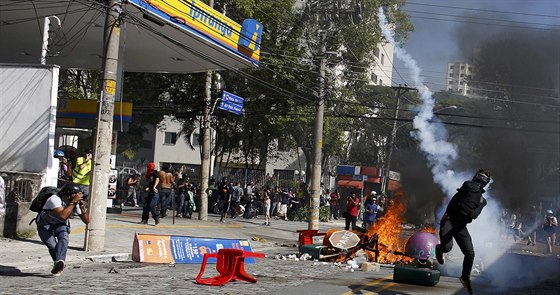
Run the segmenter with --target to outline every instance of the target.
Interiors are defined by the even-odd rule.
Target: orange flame
[[[404,194],[400,192],[397,192],[391,201],[384,215],[375,222],[374,226],[370,227],[366,235],[370,235],[378,234],[379,249],[378,262],[381,263],[391,263],[402,262],[407,263],[413,261],[413,258],[399,254],[404,252],[405,244],[408,237],[403,237],[401,225],[405,223],[404,214],[406,209],[402,201]],[[374,261],[375,253],[370,251],[366,251],[370,261]]]

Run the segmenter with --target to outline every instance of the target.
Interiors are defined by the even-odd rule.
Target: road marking
[[[244,226],[240,224],[228,224],[206,225],[195,225],[191,224],[187,225],[164,225],[160,224],[156,226],[150,225],[135,224],[127,225],[118,225],[112,224],[114,225],[107,225],[106,228],[149,228],[153,229],[160,228],[169,228],[173,229],[186,228],[241,228]],[[85,226],[79,226],[81,227],[72,228],[71,234],[84,233],[85,231]]]
[[[387,281],[392,278],[392,275],[390,275],[385,277],[374,280],[364,285],[363,285],[341,294],[342,295],[350,295],[355,294],[364,289],[370,287],[377,285],[383,282]],[[384,284],[374,290],[374,292],[366,291],[366,293],[361,293],[364,294],[376,294],[380,291],[390,288],[392,286],[396,285],[396,283],[392,282],[393,283]]]

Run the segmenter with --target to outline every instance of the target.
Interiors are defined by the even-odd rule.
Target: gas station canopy
[[[125,72],[150,72],[191,73],[219,69],[237,69],[258,66],[260,52],[259,44],[263,26],[255,20],[247,19],[240,25],[198,0],[183,1],[179,0],[129,0],[122,3],[121,50],[120,62]],[[106,14],[105,1],[69,0],[43,0],[39,1],[3,0],[0,7],[0,63],[36,64],[40,62],[45,17],[50,21],[48,44],[47,64],[55,64],[65,68],[102,69],[104,30]]]

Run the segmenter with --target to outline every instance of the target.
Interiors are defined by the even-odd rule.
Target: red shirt
[[[351,196],[348,198],[347,207],[348,214],[354,217],[356,217],[358,216],[359,206],[359,198],[356,196],[353,197]]]

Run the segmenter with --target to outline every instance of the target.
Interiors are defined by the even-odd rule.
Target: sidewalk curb
[[[131,261],[131,254],[129,253],[116,253],[114,254],[109,254],[93,255],[85,257],[86,259],[96,263],[103,262],[114,262]]]

